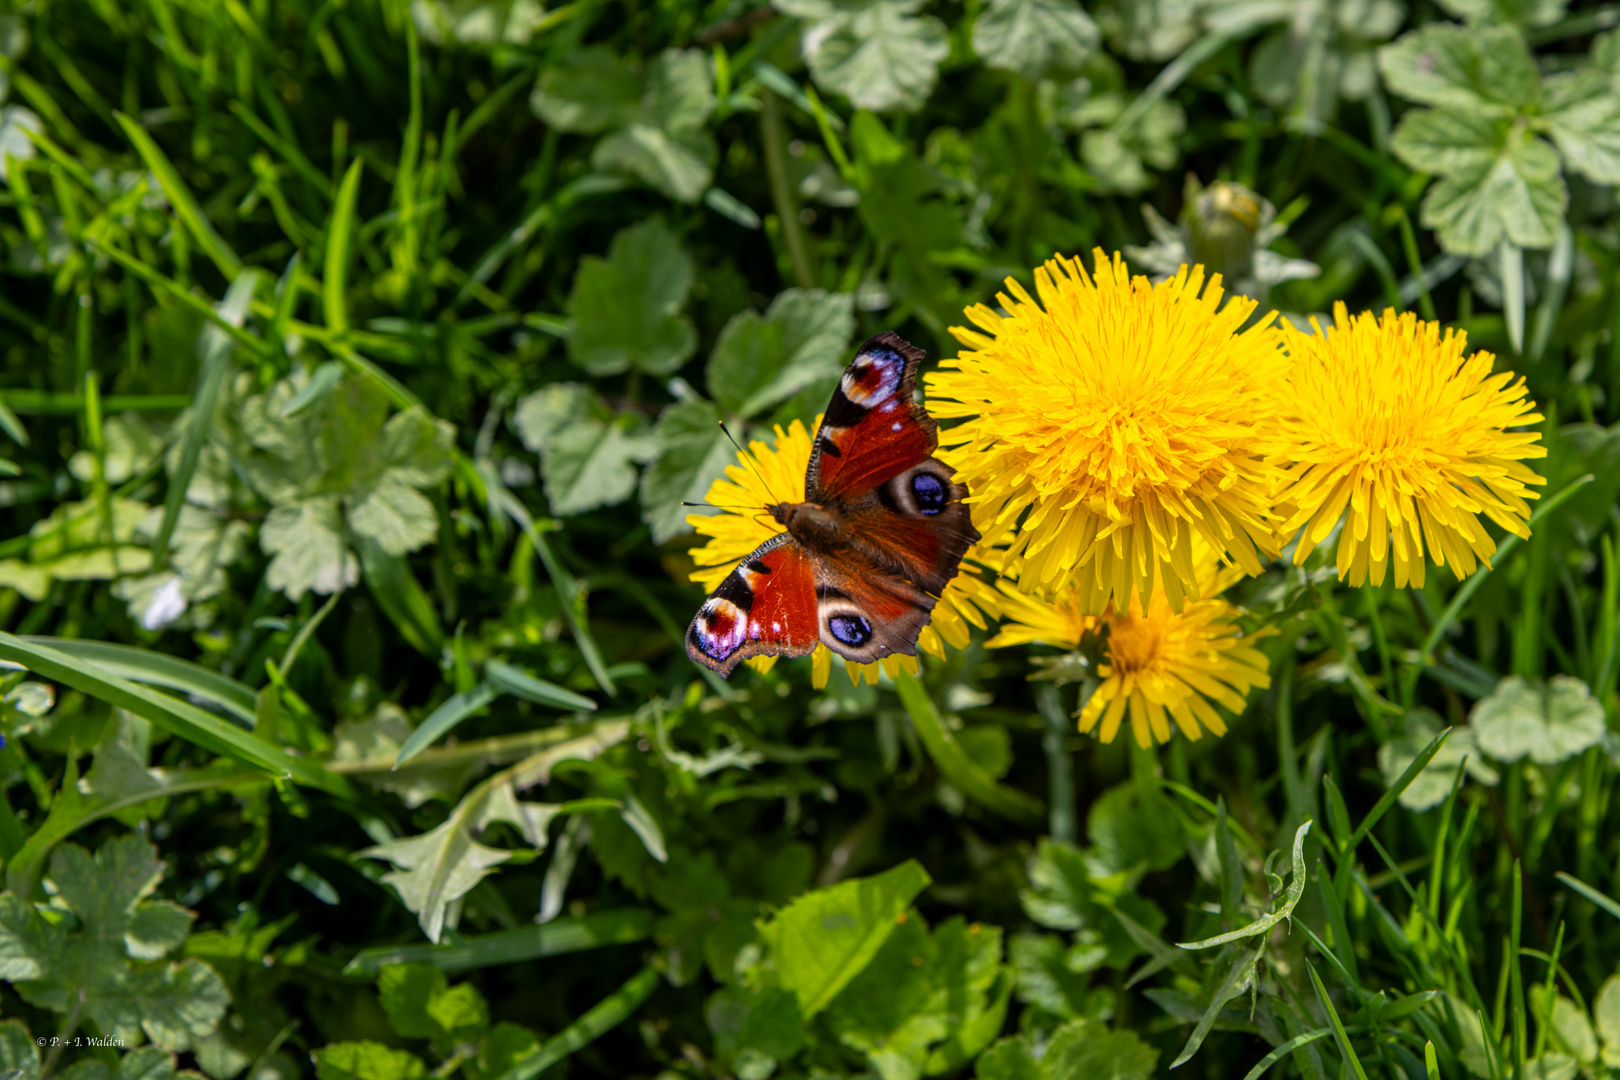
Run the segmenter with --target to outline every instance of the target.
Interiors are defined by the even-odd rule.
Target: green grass
[[[144,1037],[215,1078],[751,1077],[1165,1075],[1352,1077],[1560,1077],[1612,1075],[1620,1048],[1619,570],[1615,554],[1620,445],[1620,257],[1614,189],[1564,168],[1570,248],[1483,258],[1452,260],[1423,218],[1428,179],[1389,151],[1390,130],[1414,109],[1375,78],[1366,97],[1310,98],[1313,66],[1276,79],[1281,26],[1151,37],[1126,4],[1093,7],[1101,43],[1072,70],[1025,40],[994,65],[974,29],[1002,5],[934,3],[884,33],[940,80],[911,110],[860,111],[852,84],[804,62],[802,20],[739,2],[489,3],[400,1],[35,0],[0,24],[5,79],[11,158],[0,194],[0,656],[55,688],[50,710],[7,668],[0,754],[0,1071],[91,1077],[166,1067]],[[948,358],[961,312],[1051,255],[1149,243],[1142,203],[1175,220],[1186,174],[1250,186],[1290,225],[1274,249],[1322,270],[1269,288],[1266,304],[1293,313],[1401,305],[1458,327],[1529,381],[1549,451],[1530,541],[1504,536],[1492,567],[1463,583],[1434,570],[1422,589],[1343,588],[1326,554],[1236,586],[1273,675],[1223,737],[1144,751],[1076,733],[1077,687],[1039,679],[1055,649],[966,647],[894,681],[813,689],[804,661],[720,681],[684,657],[683,626],[700,601],[676,503],[698,499],[731,453],[714,420],[745,440],[820,411],[852,344],[885,328]],[[1608,9],[1559,12],[1521,30],[1543,78],[1613,63]],[[72,905],[72,847],[106,853],[134,834],[166,864],[148,899],[102,881],[108,911]],[[196,1001],[183,1033],[97,1003],[139,979],[148,1003]],[[1334,62],[1370,63],[1368,28],[1323,20],[1307,45]],[[156,899],[196,912],[130,951],[119,918]],[[806,376],[774,398],[742,377],[797,369]],[[1449,15],[1417,4],[1389,38]],[[121,1035],[125,1050],[33,1042]],[[793,320],[801,309],[823,320],[820,345]],[[1529,754],[1500,749],[1530,723]]]

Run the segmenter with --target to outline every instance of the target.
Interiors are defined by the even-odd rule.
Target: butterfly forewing
[[[798,656],[810,653],[819,637],[815,566],[811,555],[784,532],[759,547],[721,582],[699,611],[687,631],[686,646],[690,657],[727,677],[742,659],[760,654]]]
[[[925,354],[888,331],[869,339],[846,369],[830,401],[814,443],[806,483],[806,497],[809,502],[822,503],[856,498],[929,458],[937,446],[936,424],[914,399],[916,369]]]

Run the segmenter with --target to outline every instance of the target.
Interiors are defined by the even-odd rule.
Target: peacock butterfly
[[[896,653],[915,655],[918,636],[968,548],[979,539],[964,501],[967,491],[948,466],[931,456],[938,445],[937,424],[914,398],[916,371],[925,354],[889,331],[868,339],[843,374],[814,440],[805,483],[805,501],[764,507],[786,530],[763,543],[723,580],[699,610],[685,636],[690,657],[727,677],[741,660],[758,655],[806,656],[819,641],[844,658],[865,663]]]

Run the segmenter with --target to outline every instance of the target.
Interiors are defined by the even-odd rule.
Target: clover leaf
[[[632,173],[671,198],[694,204],[710,186],[717,153],[715,143],[705,126],[715,104],[709,60],[699,51],[667,49],[642,72],[603,47],[584,49],[558,65],[546,69],[531,97],[531,107],[543,120],[563,130],[587,133],[608,132],[592,153],[593,166]]]
[[[972,39],[974,50],[990,67],[1013,71],[1032,81],[1055,74],[1072,73],[1079,69],[1098,44],[1100,35],[1097,26],[1075,0],[992,0],[974,25]]]
[[[774,0],[778,10],[808,22],[802,38],[803,51],[816,84],[826,91],[843,95],[857,108],[880,112],[889,111],[912,112],[919,110],[933,89],[940,63],[950,52],[946,26],[936,18],[915,16],[924,0]]]
[[[1527,756],[1535,763],[1545,765],[1557,764],[1602,742],[1606,732],[1603,709],[1582,680],[1556,674],[1543,686],[1514,675],[1503,679],[1490,696],[1476,703],[1469,718],[1481,749],[1500,761],[1511,762]]]
[[[633,370],[658,375],[673,374],[696,350],[696,334],[691,321],[680,313],[692,288],[693,262],[681,248],[677,238],[660,219],[654,218],[619,232],[613,239],[607,259],[588,257],[581,261],[571,300],[573,328],[568,340],[569,357],[591,376],[613,375]]]
[[[554,514],[566,516],[621,502],[635,490],[638,465],[654,457],[657,445],[643,418],[634,414],[615,414],[591,387],[574,382],[550,385],[520,400],[513,414],[513,423],[528,449],[538,451],[545,491]]]
[[[1474,779],[1490,787],[1498,781],[1498,773],[1483,762],[1473,730],[1463,728],[1454,731],[1428,764],[1402,793],[1399,800],[1402,805],[1416,811],[1426,810],[1444,801],[1454,786],[1458,772],[1465,767]],[[1416,709],[1407,714],[1405,734],[1379,747],[1378,764],[1386,785],[1393,785],[1417,757],[1440,732],[1442,725],[1439,717],[1429,709]]]
[[[1424,198],[1422,217],[1448,251],[1480,256],[1503,244],[1544,249],[1552,244],[1570,201],[1562,170],[1571,168],[1604,185],[1620,181],[1620,99],[1601,63],[1543,80],[1520,32],[1512,26],[1460,26],[1440,24],[1423,27],[1379,51],[1379,64],[1391,91],[1432,108],[1409,112],[1392,136],[1391,148],[1406,165],[1441,177]]]
[[[449,1054],[458,1045],[479,1040],[489,1027],[488,1009],[483,997],[471,983],[466,982],[450,987],[443,971],[428,964],[384,966],[378,977],[379,998],[394,1030],[405,1037],[429,1039],[440,1054]]]
[[[146,1038],[168,1050],[186,1050],[215,1030],[230,1000],[224,983],[212,969],[196,957],[169,963],[165,958],[185,941],[195,914],[170,902],[147,899],[162,878],[164,864],[156,860],[154,847],[138,835],[127,835],[105,842],[93,855],[74,844],[63,844],[53,853],[47,878],[55,893],[55,905],[78,920],[75,929],[60,919],[46,919],[35,906],[11,890],[0,895],[0,978],[10,981],[28,1004],[65,1013],[77,1009],[104,1033],[134,1043]]]

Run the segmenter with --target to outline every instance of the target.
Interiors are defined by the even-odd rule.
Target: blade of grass
[[[1009,819],[1032,824],[1038,822],[1046,810],[1040,801],[1017,789],[999,783],[967,755],[950,731],[945,727],[934,704],[919,681],[902,670],[894,680],[897,691],[930,757],[948,781],[970,799]]]
[[[1181,949],[1198,950],[1216,947],[1246,938],[1265,934],[1282,921],[1289,918],[1302,897],[1308,876],[1308,871],[1304,857],[1304,843],[1313,823],[1307,820],[1296,832],[1293,844],[1290,881],[1282,903],[1272,912],[1239,929],[1211,938],[1189,943],[1177,943]]]
[[[89,640],[33,636],[24,636],[22,640],[47,647],[96,665],[103,670],[133,682],[176,690],[215,703],[250,727],[254,719],[255,693],[247,685],[191,661],[127,645]]]
[[[189,289],[139,260],[105,242],[88,231],[83,236],[86,245],[106,255],[125,269],[146,281],[148,285],[190,308],[257,356],[267,356],[269,348],[265,342],[229,322],[204,300],[192,294]]]
[[[137,121],[121,112],[114,112],[115,118],[149,170],[155,175],[177,217],[200,247],[227,280],[236,280],[243,269],[241,261],[227,243],[216,232],[170,159]]]
[[[358,796],[348,781],[307,759],[291,757],[222,719],[194,706],[119,677],[95,664],[50,647],[39,645],[0,631],[0,659],[12,661],[49,680],[58,682],[147,719],[162,729],[217,754],[266,770],[274,777],[287,777],[302,785],[318,788],[344,799],[357,800]]]
[[[329,179],[316,168],[294,143],[280,136],[254,114],[250,108],[241,101],[231,101],[228,108],[251,131],[275,151],[283,156],[296,172],[316,187],[326,199],[334,198],[334,189]]]
[[[585,1015],[549,1040],[534,1053],[513,1065],[497,1080],[532,1080],[549,1067],[563,1060],[622,1022],[650,996],[660,980],[658,971],[650,966],[644,968],[611,995],[591,1008]]]
[[[647,909],[629,908],[595,913],[578,918],[561,918],[542,925],[526,926],[501,932],[466,936],[454,944],[429,945],[419,944],[374,947],[360,951],[344,970],[345,974],[375,975],[384,966],[407,963],[425,963],[448,973],[518,963],[552,956],[641,941],[651,937],[653,918]]]
[[[1613,917],[1620,920],[1620,903],[1598,890],[1571,875],[1560,871],[1554,875],[1560,881]]]
[[[1447,630],[1460,614],[1463,608],[1488,575],[1509,556],[1521,541],[1520,537],[1510,534],[1498,547],[1491,562],[1462,583],[1424,640],[1422,654],[1426,664]],[[1544,499],[1528,519],[1527,529],[1532,531],[1539,522],[1569,499],[1581,488],[1595,480],[1594,474],[1586,474],[1572,481],[1553,496]]]
[[[1283,1058],[1301,1047],[1318,1040],[1336,1034],[1331,1028],[1324,1028],[1302,1034],[1282,1044],[1269,1053],[1245,1076],[1243,1080],[1257,1080],[1271,1067]]]
[[[339,188],[326,236],[326,246],[322,286],[323,312],[326,325],[332,331],[340,334],[348,329],[347,278],[355,226],[356,203],[363,166],[363,158],[356,158],[347,171]]]
[[[1305,964],[1317,996],[1330,1022],[1335,1038],[1347,1063],[1352,1067],[1358,1080],[1368,1080],[1366,1072],[1354,1050],[1338,1014],[1329,997],[1326,989],[1313,965],[1307,960]]]
[[[399,768],[477,711],[489,705],[501,695],[501,690],[487,682],[482,682],[470,690],[453,695],[438,706],[430,716],[415,730],[401,747],[394,762],[394,768]]]
[[[1524,354],[1525,289],[1523,249],[1504,239],[1499,246],[1499,271],[1501,279],[1503,299],[1503,310],[1510,342],[1515,352]]]
[[[1344,848],[1344,856],[1339,865],[1335,884],[1336,890],[1343,895],[1348,884],[1350,871],[1355,866],[1355,850],[1372,828],[1395,804],[1399,797],[1416,779],[1449,737],[1453,729],[1448,727],[1436,735],[1378,801],[1352,835]]]
[[[596,702],[544,680],[534,677],[514,666],[497,659],[492,659],[485,663],[485,677],[492,685],[505,692],[532,702],[548,705],[561,709],[596,710]]]
[[[229,369],[232,338],[210,327],[203,329],[204,355],[191,422],[186,431],[178,466],[169,481],[161,524],[152,544],[153,566],[162,566],[189,488],[214,419],[214,412]],[[228,289],[219,311],[222,319],[240,328],[259,278],[259,271],[250,267],[238,274]]]

